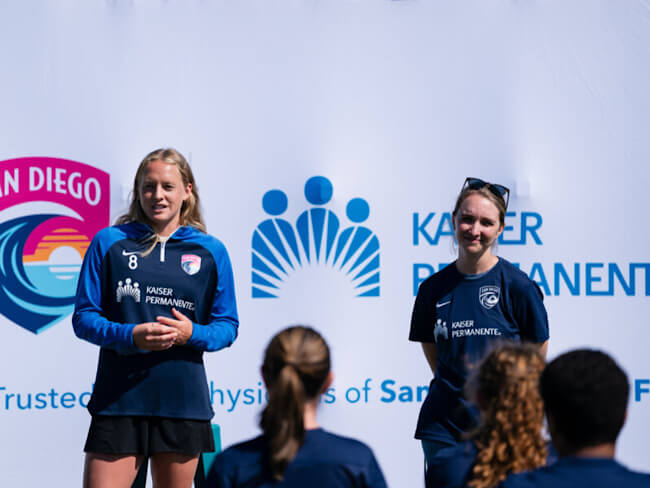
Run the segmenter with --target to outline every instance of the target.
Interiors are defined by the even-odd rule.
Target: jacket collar
[[[118,227],[122,227],[129,237],[139,240],[148,238],[154,234],[154,230],[147,224],[137,221],[133,221]],[[199,232],[198,230],[190,226],[181,226],[174,231],[170,237],[170,239],[183,240],[187,239]]]

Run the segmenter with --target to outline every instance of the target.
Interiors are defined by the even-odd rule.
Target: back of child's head
[[[486,355],[475,374],[468,383],[468,394],[474,398],[482,410],[481,423],[473,438],[478,450],[477,460],[470,475],[468,486],[475,488],[488,488],[493,487],[506,478],[507,474],[533,469],[544,464],[546,460],[546,448],[541,432],[543,421],[543,406],[539,390],[539,379],[545,363],[537,345],[506,342],[498,345]]]
[[[563,445],[574,451],[582,448],[605,444],[614,444],[624,423],[629,392],[629,385],[626,374],[610,356],[598,350],[580,349],[562,354],[549,363],[541,376],[540,387],[550,425],[551,434],[560,436]]]
[[[266,349],[262,372],[269,394],[268,403],[262,414],[260,425],[264,433],[268,445],[267,462],[272,477],[277,480],[282,480],[287,465],[294,459],[304,439],[304,415],[305,401],[316,398],[321,392],[331,369],[329,347],[319,333],[312,328],[301,326],[294,326],[283,330],[274,336]]]

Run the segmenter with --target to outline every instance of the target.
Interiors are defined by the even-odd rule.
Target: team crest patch
[[[482,286],[479,290],[479,301],[482,306],[487,309],[491,309],[493,307],[498,303],[500,295],[500,287],[492,285]]]
[[[184,271],[189,275],[193,275],[199,272],[201,264],[201,257],[191,254],[181,255],[181,266]]]

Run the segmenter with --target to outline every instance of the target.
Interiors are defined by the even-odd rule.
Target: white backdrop
[[[137,162],[151,149],[172,145],[192,159],[209,231],[226,243],[234,267],[241,324],[239,338],[230,349],[205,356],[216,415],[226,446],[257,433],[259,369],[263,348],[273,333],[288,324],[307,323],[321,330],[332,347],[336,378],[333,403],[322,405],[320,418],[325,428],[362,439],[373,447],[391,487],[421,486],[423,455],[412,435],[420,403],[414,391],[430,379],[419,345],[407,341],[415,278],[455,258],[444,220],[466,175],[506,184],[513,190],[506,240],[520,240],[523,212],[529,212],[524,242],[499,245],[499,254],[517,263],[545,288],[551,328],[550,356],[585,344],[610,351],[639,386],[639,402],[633,393],[617,456],[630,467],[650,471],[646,438],[650,427],[650,394],[641,391],[650,375],[647,358],[650,281],[648,209],[650,205],[650,138],[650,6],[646,0],[574,1],[332,1],[302,0],[124,1],[89,2],[69,0],[0,3],[0,160],[36,156],[71,159],[110,173],[111,220],[123,212]],[[0,309],[0,476],[2,486],[79,485],[89,416],[79,404],[93,383],[98,348],[75,338],[68,317],[37,335],[9,320]],[[378,237],[380,245],[380,297],[356,298],[348,276],[328,266],[304,266],[284,278],[280,299],[251,298],[251,238],[257,225],[268,218],[261,205],[266,191],[279,188],[288,196],[288,208],[282,217],[294,226],[298,215],[312,207],[303,194],[305,182],[315,174],[329,178],[334,196],[326,205],[349,228],[345,207],[352,198],[365,198],[371,211],[364,225]],[[10,188],[0,162],[0,209]],[[564,269],[575,287],[572,293],[561,275]]]

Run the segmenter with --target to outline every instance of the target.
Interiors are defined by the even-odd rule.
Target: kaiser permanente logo
[[[546,296],[570,295],[575,296],[613,296],[623,294],[627,296],[650,296],[650,263],[643,258],[630,262],[614,262],[594,259],[588,262],[564,262],[536,261],[512,264],[518,267],[537,283]],[[424,248],[426,259],[431,259],[431,248],[443,244],[444,248],[454,236],[451,212],[414,212],[412,216],[412,245]],[[504,229],[498,240],[499,246],[543,246],[543,219],[541,213],[528,211],[506,212]],[[441,262],[417,262],[412,264],[412,289],[413,297],[417,295],[419,285],[431,275],[449,264],[449,255]],[[480,289],[480,303],[487,308],[494,306],[499,300],[499,290]],[[534,258],[539,255],[539,251],[531,251],[529,255]]]
[[[0,313],[16,324],[37,335],[70,314],[74,306],[76,287],[82,260],[90,241],[97,231],[109,224],[109,174],[82,163],[58,158],[31,157],[0,161]]]
[[[288,199],[285,192],[275,189],[267,191],[262,198],[262,206],[269,218],[260,223],[252,234],[252,298],[278,298],[291,288],[290,283],[300,283],[295,287],[306,286],[314,287],[314,275],[324,279],[333,272],[345,277],[356,297],[378,297],[380,293],[380,271],[379,240],[372,230],[364,225],[368,219],[370,211],[367,201],[361,198],[353,198],[346,204],[345,219],[326,207],[333,197],[333,186],[329,179],[322,176],[315,176],[308,179],[305,185],[304,194],[308,205],[298,216],[294,224],[284,217],[288,207]],[[310,281],[301,282],[300,277],[310,276]],[[317,273],[325,269],[327,273]]]

